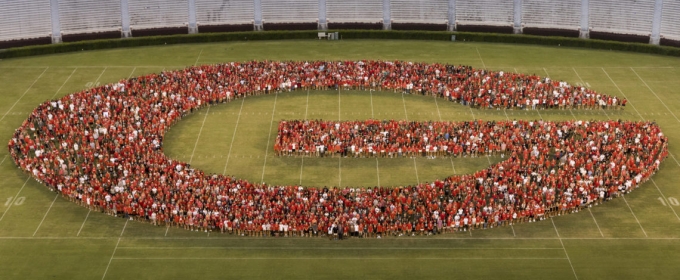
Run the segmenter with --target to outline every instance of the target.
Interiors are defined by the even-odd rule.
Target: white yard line
[[[630,211],[633,216],[641,229],[645,236],[645,237],[649,237],[648,236],[646,232],[630,206],[627,201],[625,197],[626,196],[622,196],[623,199]]]
[[[475,48],[477,52],[479,58],[482,63],[484,69],[486,69],[487,68],[483,60],[480,52],[479,51],[478,47]]]
[[[195,67],[197,65],[203,51],[203,49],[201,49],[197,58],[194,64]]]
[[[564,260],[568,258],[557,258],[523,257],[516,258],[510,257],[493,257],[489,258],[479,257],[472,257],[468,258],[462,257],[453,257],[449,258],[443,257],[425,257],[421,258],[403,257],[292,257],[231,257],[121,257],[119,258],[111,258],[118,260]]]
[[[235,138],[240,120],[240,118],[246,97],[244,96],[242,99],[242,103],[237,117],[237,121],[234,130],[231,141],[230,146],[225,164],[222,175],[225,175],[230,158],[231,153],[235,139]]]
[[[631,67],[630,69],[635,73],[635,74],[643,83],[649,90],[663,105],[674,118],[680,123],[680,120],[667,105],[664,101],[660,99],[660,98],[651,87],[647,84],[645,80],[643,80],[641,76]]]
[[[569,263],[576,280],[577,279],[578,280],[578,277],[576,273],[572,263],[570,259],[561,237],[560,236],[558,231],[555,225],[553,218],[551,217],[550,219],[552,223],[556,233],[564,251],[566,257]]]
[[[602,237],[604,237],[604,235],[599,226],[599,225],[596,220],[591,210],[590,209],[589,207],[588,210],[596,225]]]
[[[350,250],[365,250],[369,251],[396,250],[403,250],[410,251],[417,250],[456,251],[463,250],[463,251],[504,250],[563,250],[563,247],[486,247],[484,248],[476,247],[394,247],[324,247],[320,246],[316,247],[295,247],[283,246],[279,247],[265,246],[189,246],[185,247],[179,246],[154,246],[150,247],[140,246],[122,246],[118,249],[129,250],[213,250],[335,250],[339,251]]]
[[[264,182],[264,178],[266,166],[268,152],[269,150],[269,143],[271,139],[271,130],[273,126],[276,107],[277,97],[278,99],[278,93],[275,93],[275,98],[272,113],[271,121],[270,123],[270,127],[268,131],[268,138],[267,143],[265,149],[265,154],[262,172],[261,178],[261,182]]]
[[[201,134],[208,116],[211,106],[209,106],[205,114],[205,116],[196,139],[195,143],[190,159],[188,163],[191,164],[200,139]]]
[[[374,110],[372,97],[372,93],[373,89],[369,89],[370,98],[371,110],[372,118],[376,118],[374,116]]]
[[[80,234],[89,216],[91,212],[91,210],[89,210],[82,224],[81,225],[81,226],[76,236],[78,237]]]
[[[420,186],[419,174],[418,176],[418,170],[416,162],[416,158],[414,156],[413,158],[414,166],[417,182]]]
[[[61,90],[70,79],[76,71],[78,68],[76,67],[62,84],[59,88],[51,98],[52,99],[54,99],[56,96]]]
[[[129,80],[132,76],[135,71],[136,71],[137,67],[134,67],[133,69],[127,78]]]
[[[126,222],[121,232],[120,237],[119,237],[113,252],[102,277],[102,280],[106,277],[108,270],[117,250],[119,245],[122,238],[122,236],[129,220],[126,220]]]
[[[11,206],[15,204],[15,202],[19,196],[19,195],[24,188],[31,177],[29,176],[24,183],[20,189],[10,202],[9,206],[7,208],[3,214],[4,215],[0,216],[0,221],[2,221],[9,210],[10,210]]]
[[[169,230],[170,226],[169,224],[166,229],[164,237],[165,236],[166,236],[166,238]]]
[[[376,158],[376,162],[377,176],[377,182],[378,186],[381,186],[380,181],[380,176],[379,163],[378,158]]]
[[[60,194],[56,194],[54,198],[46,212],[43,217],[40,223],[34,232],[32,236],[35,236],[38,231],[43,223],[47,216],[54,204],[56,200],[59,195]]]
[[[514,226],[511,224],[510,226],[512,230],[513,233],[513,237],[516,237],[515,230],[514,231]]]
[[[666,203],[671,209],[675,215],[678,220],[680,220],[680,215],[679,217],[677,213],[675,210],[667,199],[665,195],[662,193],[660,189],[656,183],[653,179],[654,178],[650,178],[650,179],[654,185],[657,189],[660,194],[663,198]]]
[[[28,92],[34,85],[44,74],[49,68],[50,67],[48,67],[43,70],[43,71],[31,84],[24,92],[14,103],[8,110],[0,119],[1,122],[9,113],[18,103]]]

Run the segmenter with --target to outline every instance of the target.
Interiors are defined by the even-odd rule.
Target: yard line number
[[[17,197],[16,201],[15,199],[14,201],[14,205],[18,206],[22,205],[25,201],[25,197]],[[4,206],[9,206],[11,205],[14,198],[15,197],[8,197],[5,203],[4,202]]]
[[[667,199],[669,204],[673,206],[680,206],[680,201],[678,201],[678,199],[674,197],[668,197]],[[663,206],[667,206],[666,202],[665,201],[662,197],[658,197],[658,199],[661,203]]]

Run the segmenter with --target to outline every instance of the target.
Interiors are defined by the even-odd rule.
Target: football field
[[[0,142],[5,143],[39,103],[88,88],[136,76],[197,65],[250,60],[395,60],[459,64],[499,71],[535,74],[595,89],[599,92],[629,99],[625,110],[486,110],[474,109],[435,98],[390,91],[296,91],[241,99],[196,111],[172,127],[165,137],[164,150],[167,155],[210,173],[227,174],[254,182],[323,187],[403,186],[432,181],[456,174],[466,174],[503,160],[499,157],[457,158],[329,158],[275,157],[273,147],[278,121],[289,119],[359,120],[372,119],[459,121],[476,119],[489,120],[600,120],[615,119],[656,121],[670,139],[669,155],[658,173],[632,193],[579,212],[538,222],[433,236],[397,237],[335,241],[324,238],[285,237],[281,238],[246,237],[157,226],[110,216],[76,205],[32,179],[15,165],[5,149],[0,149],[0,279],[327,279],[488,279],[677,279],[680,275],[680,184],[677,180],[680,169],[680,58],[609,51],[518,45],[426,41],[358,40],[334,41],[294,40],[175,45],[106,50],[0,60]]]

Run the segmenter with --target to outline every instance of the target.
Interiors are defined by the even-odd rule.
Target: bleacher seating
[[[197,21],[199,25],[232,24],[238,24],[251,23],[254,18],[254,0],[195,0]]]
[[[42,37],[48,37],[51,32],[51,26],[50,7],[49,2],[43,1],[2,1],[0,5],[0,41],[8,40],[33,38]]]
[[[468,25],[511,25],[513,22],[513,14],[514,0],[456,0],[456,19],[459,24]]]
[[[392,0],[390,5],[392,21],[396,22],[413,23],[444,23],[448,18],[448,0]]]
[[[197,25],[246,25],[255,23],[255,11],[260,11],[264,23],[315,23],[319,17],[319,0],[258,0],[260,6],[256,9],[254,0],[194,0]],[[397,23],[425,23],[444,24],[448,18],[449,0],[390,0],[389,13],[383,13],[383,0],[326,0],[326,18],[330,24],[355,22],[374,23],[383,21],[384,16],[390,16],[391,21]],[[647,36],[651,34],[656,0],[589,0],[589,27],[592,31]],[[56,0],[58,4],[58,14],[62,35],[116,31],[122,31],[121,0],[84,1],[80,0]],[[31,0],[11,1],[0,1],[0,41],[46,37],[51,35],[52,29],[50,0]],[[131,29],[140,29],[189,26],[189,0],[127,0]],[[527,27],[550,28],[576,30],[581,24],[581,0],[522,0],[522,26]],[[512,26],[514,21],[514,0],[455,0],[455,16],[457,25]],[[664,0],[661,16],[661,37],[680,41],[680,0]]]
[[[522,4],[522,20],[526,27],[552,28],[569,29],[577,30],[580,25],[581,7],[581,0],[566,0],[556,1],[534,0],[524,0]]]
[[[675,40],[680,40],[680,0],[665,0],[663,3],[663,8],[661,26],[661,36],[667,38]]]
[[[261,0],[263,21],[266,23],[299,22],[316,22],[319,16],[319,12],[318,0]]]
[[[593,1],[589,1],[590,8],[590,25],[593,31],[597,31],[617,33],[643,35],[648,36],[651,32],[655,0],[603,0]]]
[[[59,11],[62,34],[88,33],[119,30],[122,24],[121,19],[121,12],[120,1],[111,0],[101,1],[62,0],[59,0]],[[49,1],[40,1],[44,5],[49,6]]]
[[[157,28],[164,27],[173,27],[182,26],[187,23],[188,15],[188,0],[128,0],[131,29]]]
[[[378,22],[383,19],[382,0],[327,0],[327,18],[329,22]]]

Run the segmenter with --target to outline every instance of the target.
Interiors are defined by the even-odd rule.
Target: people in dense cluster
[[[508,159],[475,173],[407,186],[358,188],[284,186],[252,182],[230,176],[205,173],[163,154],[163,136],[171,125],[193,111],[209,105],[254,95],[302,89],[330,89],[347,88],[404,91],[408,93],[429,94],[467,105],[485,108],[527,109],[560,108],[595,108],[614,109],[626,105],[624,100],[536,76],[480,70],[452,65],[378,61],[290,62],[253,61],[204,66],[152,74],[82,91],[39,105],[15,132],[7,147],[14,162],[31,176],[69,199],[92,209],[160,225],[181,227],[189,230],[214,231],[251,236],[328,236],[332,238],[434,234],[452,231],[477,229],[535,220],[580,209],[634,189],[654,174],[667,154],[667,139],[655,123],[614,121],[600,122],[575,121],[556,123],[536,121],[495,122],[425,123],[374,120],[336,125],[314,131],[323,121],[296,123],[312,130],[301,134],[323,138],[323,130],[336,140],[345,137],[366,140],[360,148],[370,149],[369,141],[385,144],[385,151],[396,142],[407,155],[417,155],[406,148],[442,142],[447,151],[436,150],[432,155],[478,155],[490,152],[507,153]],[[316,142],[306,140],[301,144],[306,154]],[[353,130],[357,125],[362,132],[359,136]],[[291,132],[300,133],[293,125]]]

